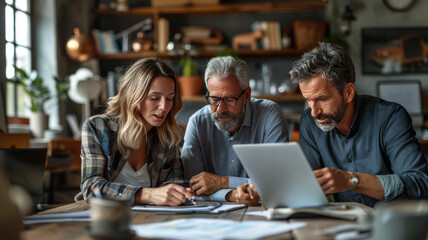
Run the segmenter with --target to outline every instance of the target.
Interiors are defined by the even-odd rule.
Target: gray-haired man
[[[249,87],[248,68],[246,62],[229,57],[212,58],[209,62],[205,74],[205,83],[208,90],[206,98],[209,104],[192,115],[188,123],[184,139],[184,144],[181,157],[183,162],[185,178],[190,179],[191,189],[197,196],[208,195],[202,198],[207,200],[234,201],[249,204],[258,203],[257,199],[249,199],[249,194],[238,194],[240,189],[244,190],[247,188],[234,189],[249,182],[248,176],[232,147],[233,144],[256,143],[265,143],[284,142],[288,141],[287,125],[276,103],[268,100],[254,99],[250,97],[252,91]]]

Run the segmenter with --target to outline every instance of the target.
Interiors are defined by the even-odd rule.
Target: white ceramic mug
[[[404,240],[408,239],[415,240],[426,240],[428,232],[428,201],[424,200],[416,201],[412,201],[395,201],[387,203],[380,203],[375,206],[376,212],[373,224],[373,240]]]

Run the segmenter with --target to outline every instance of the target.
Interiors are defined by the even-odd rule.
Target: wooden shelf
[[[295,1],[279,2],[238,3],[234,4],[223,4],[207,6],[170,7],[140,7],[132,8],[128,11],[121,12],[112,10],[104,10],[98,9],[94,10],[94,14],[100,16],[124,18],[136,18],[153,17],[155,34],[156,36],[157,22],[161,16],[186,15],[226,14],[255,13],[278,13],[297,12],[320,11],[325,9],[328,1],[320,0],[309,0],[301,1],[293,0]],[[290,57],[299,56],[305,51],[297,49],[285,49],[281,50],[241,50],[235,52],[241,57]],[[104,60],[135,60],[147,57],[169,58],[175,55],[169,52],[147,51],[139,53],[100,54],[97,59]],[[209,58],[214,57],[220,51],[214,50],[198,50],[198,53],[193,57]]]
[[[278,12],[282,13],[289,12],[300,12],[324,10],[328,1],[316,0],[310,1],[302,1],[280,2],[252,3],[226,4],[222,4],[210,6],[200,6],[178,7],[164,7],[160,8],[152,7],[139,7],[130,9],[129,11],[121,12],[109,10],[95,10],[94,13],[101,16],[128,17],[141,17],[155,15],[183,15],[194,14],[192,15],[201,14],[226,14],[230,13],[234,14],[245,13],[273,13]]]
[[[99,54],[97,59],[104,60],[134,60],[149,57],[167,58],[175,56],[174,54],[167,52],[162,53],[157,51],[147,51],[139,53],[131,53],[133,52],[128,53],[110,54]],[[304,53],[304,50],[294,49],[285,49],[281,50],[240,50],[235,52],[242,57],[254,57],[269,56],[273,57],[278,56],[278,57],[285,56],[299,56]],[[219,51],[203,50],[199,50],[194,57],[205,57],[207,58],[215,56]]]
[[[304,101],[304,100],[303,96],[299,93],[289,93],[291,94],[286,94],[270,96],[251,96],[255,98],[259,98],[268,99],[274,101]],[[183,101],[185,102],[202,103],[206,103],[206,101],[205,96],[199,95],[200,96],[183,97]]]

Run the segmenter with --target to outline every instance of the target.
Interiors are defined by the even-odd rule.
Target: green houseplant
[[[201,76],[197,76],[197,67],[196,62],[191,58],[192,57],[188,55],[181,57],[181,58],[179,62],[180,67],[182,71],[181,70],[181,75],[178,80],[179,80],[182,92],[182,95],[186,97],[188,96],[192,96],[199,95],[201,92],[203,84],[203,77]]]
[[[48,124],[49,120],[48,116],[45,111],[47,108],[47,104],[53,97],[57,97],[59,101],[67,97],[67,93],[69,86],[68,82],[64,82],[57,76],[53,77],[55,83],[56,95],[51,92],[48,86],[46,86],[44,80],[35,71],[31,74],[27,74],[24,70],[18,67],[14,66],[16,74],[14,79],[8,79],[9,82],[17,83],[24,91],[30,99],[30,103],[29,108],[32,113],[30,116],[30,128],[34,136],[39,138],[43,137],[44,131],[46,129],[48,129]]]
[[[9,82],[17,82],[19,86],[21,86],[24,91],[30,98],[30,110],[33,112],[39,112],[45,114],[45,110],[47,102],[54,97],[58,97],[58,101],[66,98],[69,85],[67,82],[62,81],[59,77],[55,76],[53,78],[55,82],[55,86],[57,94],[56,95],[52,94],[49,88],[44,84],[44,80],[35,72],[32,74],[28,74],[22,69],[15,66],[16,75],[15,79],[9,79]]]

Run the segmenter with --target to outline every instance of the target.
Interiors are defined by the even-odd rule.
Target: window
[[[28,73],[32,70],[32,55],[31,32],[31,26],[30,21],[31,17],[30,4],[30,0],[5,0],[5,36],[6,44],[5,48],[6,60],[6,79],[13,79],[15,73],[13,65],[23,69]],[[24,91],[16,84],[8,82],[6,91],[7,103],[6,107],[8,116],[27,116],[26,111],[27,111]]]

